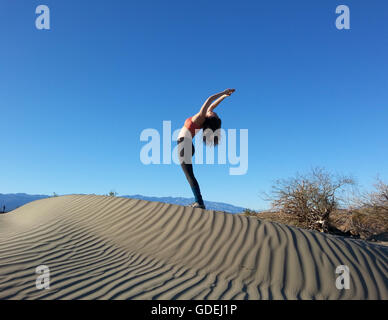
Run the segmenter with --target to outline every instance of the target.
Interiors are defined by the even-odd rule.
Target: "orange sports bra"
[[[186,127],[190,132],[193,138],[195,136],[196,132],[196,130],[200,130],[201,128],[196,125],[192,120],[192,117],[190,117],[185,120],[184,127]]]

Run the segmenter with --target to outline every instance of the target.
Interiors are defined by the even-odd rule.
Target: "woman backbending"
[[[206,144],[216,146],[219,142],[219,132],[214,132],[221,128],[221,120],[217,114],[213,111],[220,103],[220,102],[233,93],[236,89],[229,89],[211,96],[205,102],[198,113],[186,120],[178,136],[178,155],[181,166],[186,177],[190,185],[196,201],[191,205],[192,207],[205,209],[199,185],[193,173],[192,158],[195,151],[192,140],[197,132],[201,129],[203,129],[203,140]]]

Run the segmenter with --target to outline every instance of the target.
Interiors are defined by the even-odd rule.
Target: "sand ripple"
[[[254,218],[155,202],[114,197],[74,195],[38,200],[0,217],[0,299],[388,299],[388,248],[359,241],[312,232],[275,223],[258,221]],[[35,286],[35,268],[39,265],[46,265],[50,267],[51,285],[49,290],[38,290]],[[350,290],[338,290],[335,285],[336,276],[335,270],[338,265],[347,265],[350,270]]]

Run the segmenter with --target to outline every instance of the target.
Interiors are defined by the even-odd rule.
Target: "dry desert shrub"
[[[272,209],[286,215],[293,216],[297,221],[298,226],[308,229],[324,232],[329,232],[329,222],[330,214],[336,211],[344,200],[341,196],[346,186],[353,185],[354,181],[351,177],[341,176],[339,175],[335,176],[321,168],[314,168],[310,173],[302,175],[298,174],[293,178],[277,180],[273,186],[270,195],[266,198],[271,201]]]
[[[243,215],[276,222],[297,227],[333,233],[345,236],[350,236],[367,240],[378,240],[387,241],[388,231],[388,185],[379,179],[375,183],[373,192],[359,194],[352,200],[352,205],[346,208],[340,207],[340,203],[345,205],[343,188],[350,185],[355,185],[352,178],[341,176],[334,176],[321,169],[313,169],[309,175],[299,175],[290,179],[278,180],[274,185],[271,195],[266,197],[272,202],[272,210],[260,212],[246,209]]]
[[[360,195],[354,200],[354,204],[351,210],[353,211],[352,218],[352,233],[360,235],[361,238],[366,239],[370,239],[381,234],[388,232],[388,185],[378,178],[377,179],[372,192],[364,193]]]

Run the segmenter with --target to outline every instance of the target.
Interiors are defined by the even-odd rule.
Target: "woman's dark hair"
[[[209,145],[218,145],[220,141],[221,136],[221,132],[216,130],[221,129],[221,119],[217,116],[209,116],[211,117],[206,117],[203,126],[203,142]]]

